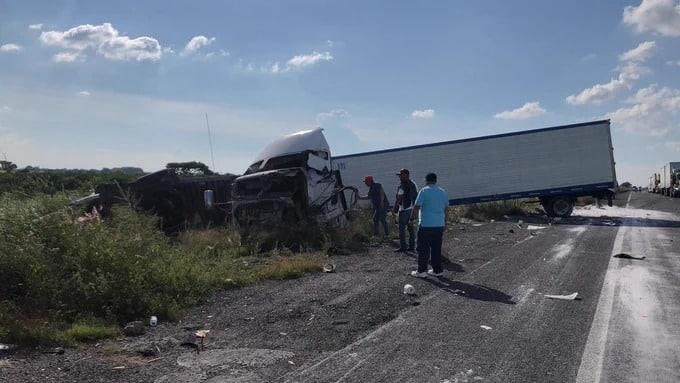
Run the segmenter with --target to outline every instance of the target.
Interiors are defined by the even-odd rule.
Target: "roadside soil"
[[[179,323],[161,323],[140,337],[128,337],[65,350],[62,355],[46,353],[42,350],[20,350],[9,356],[0,357],[0,382],[266,382],[281,381],[285,375],[297,369],[312,365],[326,355],[360,339],[379,326],[396,318],[404,311],[414,309],[437,285],[428,283],[414,284],[418,288],[414,296],[404,295],[403,286],[414,281],[408,274],[416,266],[415,254],[394,253],[396,242],[392,241],[357,254],[330,257],[336,272],[310,274],[296,280],[266,281],[244,288],[220,291],[212,295],[207,302],[189,309]],[[499,222],[467,222],[447,227],[443,248],[446,277],[454,280],[463,278],[504,250],[541,233],[528,225],[550,225],[550,220],[543,216],[536,215],[527,217],[511,217]],[[197,338],[193,334],[198,330],[210,330],[199,353],[196,349]]]

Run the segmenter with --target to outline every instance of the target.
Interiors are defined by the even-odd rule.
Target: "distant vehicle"
[[[659,189],[659,193],[666,196],[673,197],[678,197],[680,193],[679,176],[680,178],[680,162],[669,162],[661,168]]]
[[[433,172],[438,175],[440,185],[448,191],[450,205],[455,205],[523,198],[538,198],[549,216],[567,217],[571,215],[577,196],[591,196],[608,199],[611,206],[617,184],[609,119],[590,122],[481,137],[339,156],[333,157],[333,168],[339,171],[345,185],[361,188],[364,175],[371,175],[381,182],[386,191],[396,191],[398,182],[395,172],[402,167],[410,170],[412,179],[418,183],[422,181],[426,173]]]

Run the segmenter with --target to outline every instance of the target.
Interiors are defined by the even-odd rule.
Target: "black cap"
[[[396,174],[396,175],[407,174],[405,175],[410,175],[410,173],[408,169],[404,168],[403,168],[397,173]]]

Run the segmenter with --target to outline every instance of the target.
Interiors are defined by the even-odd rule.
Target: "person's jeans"
[[[382,225],[384,229],[384,235],[388,237],[388,225],[386,219],[387,211],[386,207],[381,209],[379,207],[378,209],[374,209],[373,214],[374,233],[376,236],[379,235],[379,226]]]
[[[418,272],[427,272],[428,268],[428,260],[432,267],[434,272],[439,273],[443,272],[441,250],[444,227],[419,227],[417,236],[418,268]]]
[[[408,249],[414,249],[415,245],[415,234],[413,224],[409,221],[411,214],[411,209],[407,210],[399,211],[398,220],[399,233],[400,249],[406,249],[406,230],[408,230],[409,236],[409,244]]]

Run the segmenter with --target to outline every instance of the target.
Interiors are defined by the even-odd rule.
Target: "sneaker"
[[[420,272],[413,270],[415,271],[411,271],[410,275],[417,278],[426,278],[428,275],[428,273],[424,272]]]
[[[443,276],[443,272],[435,273],[434,270],[431,269],[427,271],[427,274],[432,276],[439,277]]]

